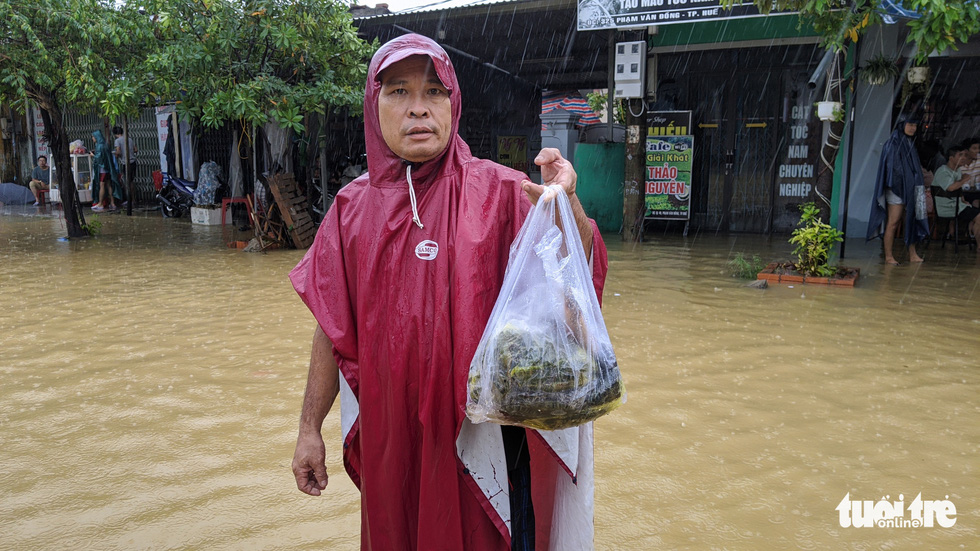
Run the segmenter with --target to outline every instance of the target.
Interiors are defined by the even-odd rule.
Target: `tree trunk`
[[[626,134],[625,153],[625,174],[623,190],[624,197],[623,224],[623,240],[627,242],[638,242],[642,240],[644,219],[646,210],[645,201],[645,157],[646,123],[642,99],[629,99],[629,108],[625,109]],[[633,116],[632,112],[641,112],[640,118]],[[614,112],[611,105],[609,111]]]
[[[69,238],[85,237],[91,235],[83,226],[85,221],[73,176],[67,133],[64,125],[63,114],[60,108],[51,97],[37,99],[46,131],[46,136],[55,164],[60,196],[63,207],[66,226]]]

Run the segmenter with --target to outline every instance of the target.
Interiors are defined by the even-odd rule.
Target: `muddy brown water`
[[[626,380],[629,402],[597,423],[596,549],[975,549],[980,537],[980,265],[974,252],[928,249],[923,266],[883,267],[877,248],[849,242],[849,261],[863,270],[856,289],[794,285],[753,290],[729,276],[725,264],[736,251],[789,259],[783,237],[654,235],[640,246],[627,246],[609,234],[610,264],[603,310]],[[357,491],[342,470],[337,412],[325,422],[330,486],[321,499],[297,492],[289,469],[314,322],[285,279],[303,252],[244,253],[224,247],[235,231],[153,216],[104,215],[100,238],[65,242],[63,221],[31,208],[3,207],[0,215],[0,549],[352,549],[358,548],[359,506]],[[946,500],[957,509],[952,527],[842,528],[837,508],[842,499],[903,501],[906,508],[920,492],[922,500]]]

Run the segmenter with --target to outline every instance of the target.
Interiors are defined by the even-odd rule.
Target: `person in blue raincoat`
[[[916,244],[926,239],[929,234],[925,203],[925,191],[922,168],[914,143],[919,120],[913,116],[901,117],[892,134],[883,146],[877,174],[867,234],[868,241],[881,236],[883,240],[885,263],[893,265],[899,264],[893,253],[893,244],[899,225],[904,223],[904,240],[909,250],[909,262],[923,262],[916,251]]]
[[[117,202],[125,201],[124,191],[119,179],[119,175],[114,162],[111,148],[107,143],[101,130],[96,130],[91,134],[95,143],[92,162],[93,175],[99,175],[93,178],[93,186],[92,190],[93,200],[92,211],[111,210],[118,210]],[[106,174],[105,181],[102,180],[102,173]]]

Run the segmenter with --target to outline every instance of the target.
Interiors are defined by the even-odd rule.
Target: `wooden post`
[[[174,123],[170,131],[174,133],[175,161],[177,177],[179,178],[183,178],[183,169],[182,162],[179,124],[177,111],[175,107],[172,114]]]
[[[642,242],[645,211],[645,158],[646,116],[643,100],[639,98],[629,99],[625,115],[626,123],[625,164],[623,226],[623,240],[627,242]],[[633,115],[633,113],[640,113],[639,117]]]
[[[258,197],[258,193],[257,184],[259,184],[257,160],[257,130],[254,123],[250,123],[252,152],[251,151],[253,187],[253,195]],[[265,197],[261,197],[264,203]]]
[[[607,71],[607,112],[606,114],[608,130],[607,138],[609,143],[614,143],[615,105],[615,72],[611,69]],[[609,31],[608,42],[608,52],[607,67],[611,68],[615,68],[615,58],[617,29],[613,29]]]
[[[321,115],[321,123],[319,144],[320,174],[321,196],[321,203],[324,214],[329,206],[327,195],[329,187],[329,180],[330,172],[327,166],[327,137],[329,118],[326,114]]]
[[[128,135],[128,118],[123,114],[123,158],[126,174],[126,180],[125,184],[127,191],[128,200],[127,205],[127,216],[131,216],[133,207],[134,197],[134,187],[132,179],[132,175],[130,169],[130,151]]]

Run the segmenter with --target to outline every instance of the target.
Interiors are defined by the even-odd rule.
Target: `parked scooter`
[[[325,201],[320,186],[313,185],[308,196],[311,214],[317,224],[324,218],[325,214],[339,190],[367,171],[366,154],[362,154],[359,158],[361,163],[355,164],[351,157],[345,157],[344,164],[336,167],[327,182],[327,196]]]
[[[194,203],[194,193],[196,189],[197,183],[193,181],[186,180],[171,176],[167,173],[163,173],[163,185],[156,197],[160,204],[162,213],[164,217],[172,217],[176,218],[190,213],[190,210]]]

